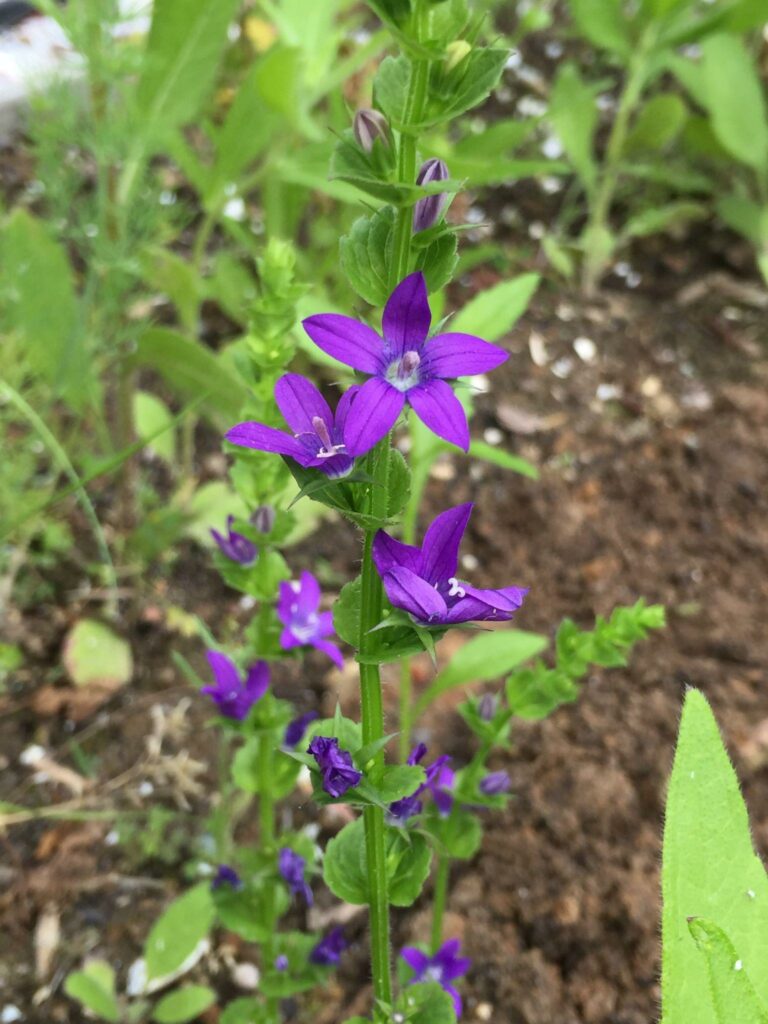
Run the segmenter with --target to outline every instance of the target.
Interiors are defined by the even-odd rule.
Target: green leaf
[[[479,293],[468,302],[452,320],[449,325],[450,331],[474,334],[492,343],[508,333],[527,308],[540,280],[540,275],[535,273],[527,273],[499,283]]]
[[[475,637],[458,650],[448,665],[442,670],[416,703],[413,714],[415,720],[435,700],[444,692],[460,686],[492,679],[505,674],[516,666],[533,657],[547,646],[547,639],[541,635],[510,629],[501,629],[483,633]]]
[[[247,401],[248,391],[243,382],[229,371],[222,362],[209,349],[168,328],[150,328],[139,337],[136,350],[132,358],[137,365],[151,368],[161,375],[172,390],[184,398],[196,398],[202,395],[206,396],[200,407],[217,426],[232,427],[238,409]]]
[[[687,118],[687,108],[680,96],[675,93],[658,93],[642,106],[627,137],[623,151],[624,156],[650,150],[656,153],[670,144],[678,135],[682,129]]]
[[[457,1020],[452,998],[441,986],[435,983],[406,985],[397,1000],[396,1007],[408,1024],[454,1024]]]
[[[518,717],[535,720],[545,717],[560,704],[570,702],[577,698],[579,690],[571,677],[566,672],[550,669],[538,662],[535,667],[518,671],[508,678],[506,686],[507,699],[511,710]]]
[[[339,244],[341,266],[351,286],[367,303],[379,307],[385,304],[390,293],[388,271],[391,260],[395,212],[391,206],[385,206],[369,217],[362,217],[354,222],[348,235],[342,237]]]
[[[333,607],[333,618],[335,632],[340,638],[355,648],[359,647],[360,639],[361,578],[359,577],[344,585]]]
[[[443,102],[438,116],[432,122],[453,119],[478,105],[487,97],[497,84],[509,55],[509,50],[500,48],[482,47],[471,51],[468,56],[445,78]]]
[[[452,231],[446,231],[433,241],[429,246],[418,251],[415,267],[423,272],[426,281],[427,289],[430,294],[437,292],[451,280],[458,262],[458,241],[456,233]]]
[[[428,831],[433,835],[442,849],[450,858],[469,860],[478,852],[482,839],[482,827],[477,816],[461,808],[454,807],[451,813],[444,817],[436,813],[430,815],[427,826]]]
[[[414,794],[416,790],[425,780],[425,774],[424,769],[418,766],[402,765],[391,765],[385,767],[380,779],[375,782],[367,780],[358,787],[358,791],[379,803],[385,805]]]
[[[133,409],[136,432],[139,438],[148,442],[147,447],[165,461],[172,465],[176,455],[176,440],[174,426],[174,416],[165,404],[158,398],[149,392],[139,390],[133,394]]]
[[[548,117],[577,175],[588,192],[595,186],[597,170],[593,150],[593,141],[598,119],[598,111],[595,101],[594,88],[583,80],[576,65],[570,62],[561,66],[552,89]]]
[[[63,396],[75,410],[80,410],[86,401],[93,376],[90,361],[79,325],[79,311],[72,273],[65,250],[51,237],[45,224],[21,208],[16,208],[6,221],[0,239],[0,261],[4,289],[7,293],[8,326],[18,332],[24,343],[29,366],[33,371],[42,375],[57,395]],[[41,301],[41,286],[45,291],[45,299]]]
[[[625,224],[622,233],[622,238],[643,237],[660,233],[668,229],[683,225],[695,220],[699,220],[707,216],[709,211],[704,204],[682,200],[659,207],[649,207],[630,217]]]
[[[164,996],[156,1005],[151,1018],[159,1024],[182,1024],[192,1021],[212,1005],[216,1000],[216,993],[207,986],[195,985],[189,985],[181,988]]]
[[[364,824],[362,817],[349,824],[328,843],[324,860],[323,873],[325,882],[337,897],[355,905],[368,904],[369,897]],[[410,906],[418,896],[429,872],[431,853],[424,837],[418,834],[407,834],[398,829],[386,828],[386,856],[390,903],[397,906]]]
[[[716,204],[716,212],[726,224],[749,240],[754,245],[759,247],[768,242],[768,208],[764,208],[760,204],[741,196],[733,195],[720,197]]]
[[[691,689],[686,696],[673,768],[668,790],[664,834],[662,881],[663,907],[662,1024],[722,1024],[712,1005],[711,966],[690,940],[688,922],[691,917],[717,922],[738,951],[760,1000],[768,1002],[768,877],[752,843],[746,806],[711,710],[703,694]],[[713,948],[709,955],[719,958],[723,951]],[[727,1024],[733,1024],[735,1018],[727,1017]]]
[[[69,631],[63,645],[62,659],[68,674],[75,685],[80,687],[90,685],[103,687],[110,690],[116,689],[129,681],[134,670],[130,645],[105,625],[93,619],[80,619]]]
[[[400,829],[388,828],[386,854],[388,874],[388,891],[389,901],[393,906],[406,907],[411,906],[420,895],[430,871],[432,856],[431,848],[423,835],[414,832],[409,833]]]
[[[534,464],[523,458],[498,447],[490,445],[485,442],[473,440],[470,444],[469,453],[471,457],[481,459],[534,480],[539,480],[539,470]]]
[[[702,66],[707,104],[715,133],[722,145],[737,159],[758,171],[768,169],[768,114],[760,80],[752,58],[742,42],[735,36],[721,34],[708,37],[702,43]]]
[[[390,448],[389,455],[387,498],[387,513],[390,518],[398,517],[407,504],[410,493],[411,473],[408,463],[402,453],[397,448]]]
[[[64,983],[64,990],[68,996],[78,1001],[97,1016],[109,1022],[117,1022],[120,1018],[119,1007],[114,991],[114,972],[110,965],[104,961],[94,960],[86,964],[82,970],[68,975]]]
[[[768,1011],[758,996],[751,982],[747,968],[727,936],[717,925],[702,918],[692,918],[688,924],[690,932],[707,963],[711,995],[717,1024],[768,1024]]]
[[[219,1020],[219,1024],[268,1024],[272,1020],[263,1002],[253,997],[244,997],[236,999],[229,1003],[223,1011]]]
[[[196,886],[172,902],[153,926],[146,941],[145,952],[148,980],[164,977],[176,971],[195,950],[201,940],[207,936],[214,920],[214,907],[207,883]]]
[[[262,791],[263,783],[259,771],[259,747],[261,741],[259,737],[251,737],[236,752],[232,760],[231,774],[233,782],[245,792],[255,794]],[[269,791],[274,799],[281,799],[288,795],[294,788],[301,766],[297,761],[277,749],[272,755],[271,770],[269,781]]]
[[[582,35],[596,46],[626,58],[632,53],[633,45],[630,30],[630,23],[625,12],[622,0],[571,0],[570,9],[573,19]]]
[[[405,116],[411,72],[411,62],[406,56],[394,57],[389,55],[379,65],[373,83],[373,94],[374,106],[381,110],[395,127],[401,127]]]

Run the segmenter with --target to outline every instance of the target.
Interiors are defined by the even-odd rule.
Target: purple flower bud
[[[246,567],[254,563],[258,553],[256,545],[243,535],[233,530],[232,525],[234,521],[234,516],[229,516],[227,520],[227,536],[224,536],[215,529],[210,530],[212,536],[222,553],[228,558]]]
[[[492,721],[496,714],[497,706],[497,699],[495,695],[490,693],[485,693],[480,699],[477,706],[478,714],[481,720],[488,722]]]
[[[216,874],[212,880],[211,885],[211,889],[215,891],[226,885],[233,889],[238,890],[243,888],[243,883],[236,871],[232,867],[223,864],[218,867]]]
[[[270,505],[264,505],[258,507],[252,514],[250,518],[251,524],[261,533],[265,534],[270,533],[274,526],[276,517],[276,510]]]
[[[415,204],[413,218],[413,233],[418,233],[434,226],[442,216],[449,203],[449,196],[445,193],[426,195]],[[429,158],[420,168],[416,181],[419,186],[443,181],[449,179],[449,172],[447,166],[442,160],[435,158]]]
[[[509,791],[510,785],[509,774],[505,771],[498,771],[487,774],[479,783],[479,789],[482,794],[488,796],[500,795]]]
[[[290,747],[294,747],[298,745],[305,735],[308,725],[314,720],[318,718],[318,713],[315,711],[309,711],[290,722],[286,728],[283,741],[284,746]]]
[[[311,906],[313,902],[313,895],[310,887],[304,877],[305,859],[289,847],[284,847],[279,851],[278,864],[279,873],[287,883],[293,895],[302,895],[307,905]]]
[[[311,742],[307,750],[315,759],[323,779],[322,786],[326,793],[335,798],[339,797],[358,784],[362,778],[362,773],[354,767],[351,755],[348,751],[340,749],[337,738],[333,738],[317,736]]]
[[[383,145],[391,147],[391,137],[389,125],[383,114],[373,109],[363,108],[356,112],[353,123],[353,133],[360,147],[367,153],[371,153],[376,139],[380,139]]]
[[[310,962],[316,965],[325,966],[331,966],[339,963],[342,952],[349,946],[341,927],[336,927],[318,942],[309,955]]]
[[[284,954],[279,954],[274,961],[274,967],[276,971],[282,972],[287,971],[289,964],[288,957]]]

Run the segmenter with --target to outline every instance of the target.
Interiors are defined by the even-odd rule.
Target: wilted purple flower
[[[288,957],[284,954],[279,954],[275,959],[273,965],[276,971],[282,972],[286,971],[289,966],[289,962]]]
[[[481,720],[488,722],[492,721],[496,714],[498,701],[495,695],[490,693],[484,693],[480,699],[477,706],[478,714]]]
[[[461,1015],[462,1009],[461,997],[451,982],[467,973],[471,965],[471,960],[458,956],[460,949],[460,939],[453,939],[445,942],[432,957],[415,947],[405,947],[401,952],[401,957],[415,973],[410,983],[421,983],[436,982],[450,995],[453,1001],[457,1017]]]
[[[223,536],[220,532],[215,529],[210,530],[211,535],[221,551],[226,557],[246,567],[253,564],[259,552],[255,544],[242,534],[233,530],[232,526],[235,517],[231,515],[227,518],[227,536]]]
[[[310,962],[316,965],[327,966],[338,964],[342,953],[349,945],[341,927],[335,927],[317,943],[310,953],[309,958]]]
[[[309,711],[290,722],[286,728],[283,740],[284,746],[291,747],[297,746],[303,738],[310,723],[318,717],[317,711]]]
[[[318,581],[312,574],[304,570],[299,581],[281,582],[276,612],[284,627],[280,640],[281,647],[286,650],[302,646],[309,645],[326,654],[339,668],[343,667],[343,656],[338,646],[326,638],[333,634],[333,613],[319,611],[321,592]]]
[[[263,505],[256,508],[250,517],[251,524],[261,533],[265,534],[270,533],[274,526],[276,517],[276,511],[274,507],[270,505]]]
[[[347,407],[343,438],[349,456],[362,454],[370,449],[391,429],[407,402],[426,426],[439,437],[466,450],[469,446],[469,430],[465,411],[446,380],[486,372],[498,366],[508,358],[506,351],[471,335],[460,333],[444,333],[427,340],[431,321],[425,279],[420,271],[405,278],[391,294],[383,313],[383,338],[368,325],[342,315],[320,314],[305,319],[302,324],[308,335],[321,350],[353,368],[371,376],[359,389],[351,405]]]
[[[448,204],[448,195],[444,193],[430,194],[417,201],[414,207],[413,220],[413,231],[416,233],[432,227],[438,222]],[[429,158],[422,165],[418,173],[416,182],[419,186],[447,180],[449,176],[448,168],[442,160],[435,158]]]
[[[382,530],[377,531],[373,545],[373,558],[392,606],[405,610],[418,623],[431,626],[447,626],[470,621],[509,620],[523,603],[528,588],[508,587],[497,590],[479,589],[457,579],[458,550],[473,507],[471,502],[442,512],[427,529],[421,548],[401,543]]]
[[[317,736],[312,739],[307,751],[315,758],[322,777],[322,785],[326,793],[335,798],[339,797],[358,784],[362,778],[362,772],[355,768],[350,753],[339,748],[338,740],[334,738]]]
[[[223,864],[218,867],[216,874],[211,882],[211,889],[216,890],[226,885],[236,890],[243,889],[243,883],[238,874],[232,867]]]
[[[498,771],[487,774],[480,782],[479,789],[481,793],[487,796],[499,795],[508,792],[510,788],[510,779],[507,771]]]
[[[420,797],[426,792],[430,792],[441,815],[449,814],[453,805],[453,789],[455,781],[455,774],[448,766],[451,757],[444,755],[437,758],[434,763],[426,768],[426,780],[411,795],[394,802],[388,806],[388,818],[391,824],[398,824],[421,812],[424,804]],[[412,765],[418,765],[427,753],[427,746],[421,742],[414,748],[406,763]]]
[[[373,150],[375,142],[378,138],[385,147],[391,146],[391,135],[388,121],[381,112],[367,108],[362,108],[355,113],[353,124],[353,132],[356,140],[365,153],[370,154]]]
[[[225,436],[230,443],[241,446],[288,456],[305,468],[316,468],[331,478],[343,477],[351,471],[355,460],[347,451],[343,438],[344,426],[353,400],[359,389],[355,387],[348,389],[340,399],[335,416],[317,388],[307,379],[298,374],[288,373],[279,379],[275,387],[275,400],[293,435],[254,421],[244,422],[230,429]]]
[[[262,698],[269,685],[269,667],[265,661],[258,661],[250,667],[243,681],[236,665],[226,655],[216,651],[207,651],[207,658],[215,679],[215,684],[202,687],[200,692],[211,697],[222,716],[241,721],[246,718],[251,707]]]
[[[303,896],[308,906],[312,906],[313,900],[312,891],[304,876],[306,862],[301,856],[289,847],[284,847],[279,851],[278,863],[279,873],[287,883],[293,895]]]

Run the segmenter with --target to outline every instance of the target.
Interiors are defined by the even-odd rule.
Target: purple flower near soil
[[[320,940],[310,953],[309,958],[311,963],[321,966],[331,966],[339,963],[342,954],[349,945],[341,928],[336,927]]]
[[[447,207],[449,198],[446,193],[430,194],[417,201],[414,207],[413,220],[413,228],[414,234],[430,228],[437,223]],[[417,176],[416,183],[422,185],[444,181],[449,178],[449,172],[447,166],[442,160],[435,158],[430,158],[422,164]]]
[[[256,545],[246,537],[231,528],[235,517],[230,515],[227,520],[227,535],[225,536],[215,529],[210,530],[211,535],[221,551],[226,557],[245,567],[250,566],[256,559],[258,552]]]
[[[470,502],[445,511],[434,520],[428,529],[420,548],[399,542],[381,529],[377,532],[373,545],[373,558],[391,605],[407,612],[415,622],[428,626],[448,626],[470,621],[509,620],[523,603],[528,588],[508,587],[497,590],[479,589],[457,578],[458,550],[473,507]]]
[[[298,581],[284,582],[280,584],[277,614],[284,627],[280,639],[281,647],[285,650],[308,645],[326,654],[339,668],[343,667],[343,656],[338,646],[326,638],[333,634],[333,616],[330,611],[320,612],[321,591],[318,581],[312,574],[305,570]]]
[[[353,762],[351,754],[347,751],[340,749],[336,738],[318,736],[313,738],[308,747],[308,751],[315,759],[322,777],[322,786],[326,793],[335,798],[340,797],[359,783],[362,778],[362,772],[355,768]]]
[[[459,956],[460,940],[453,939],[445,942],[433,956],[429,956],[415,947],[405,947],[401,952],[401,957],[415,973],[410,983],[419,983],[436,982],[450,995],[453,1001],[457,1017],[461,1015],[462,1009],[461,997],[452,982],[467,973],[471,965],[471,960]]]
[[[265,661],[258,661],[249,668],[244,680],[236,665],[226,655],[216,651],[207,651],[207,658],[215,679],[215,684],[202,687],[200,692],[210,696],[222,716],[240,721],[245,719],[252,706],[260,700],[269,686],[269,667]]]
[[[309,711],[290,722],[286,728],[283,741],[284,746],[291,747],[297,746],[303,738],[310,723],[318,717],[317,711]]]
[[[276,453],[290,457],[304,468],[317,468],[331,479],[346,476],[353,467],[354,459],[347,451],[343,437],[345,425],[353,400],[359,391],[357,387],[350,388],[340,399],[335,416],[314,384],[299,374],[288,373],[279,379],[275,387],[275,400],[285,420],[291,429],[291,434],[254,421],[245,422],[232,427],[225,436],[229,443],[262,451]]]
[[[417,272],[405,278],[395,289],[388,300],[383,313],[383,338],[368,325],[342,315],[320,314],[305,319],[302,324],[308,335],[320,349],[354,369],[370,375],[346,410],[343,438],[349,456],[363,454],[374,446],[392,428],[407,402],[424,424],[439,437],[468,451],[469,429],[465,412],[446,380],[488,372],[509,358],[504,350],[472,335],[460,333],[442,333],[428,339],[431,317],[424,275]]]
[[[304,876],[306,863],[303,857],[287,846],[280,850],[278,858],[278,865],[279,873],[288,885],[293,895],[303,896],[308,906],[313,905],[313,896],[312,891]]]
[[[243,888],[243,883],[238,874],[232,867],[223,864],[218,867],[216,874],[212,880],[211,885],[211,890],[217,890],[225,886],[228,886],[233,889],[238,890]]]
[[[440,814],[444,816],[449,814],[454,803],[453,790],[455,782],[455,774],[449,766],[450,757],[443,755],[425,769],[426,779],[413,794],[390,804],[388,808],[388,817],[390,824],[398,825],[423,810],[422,795],[426,792],[431,793]],[[427,753],[427,746],[421,742],[414,748],[406,763],[412,765],[418,765]]]
[[[488,796],[500,795],[509,791],[510,787],[510,779],[507,771],[498,771],[487,774],[480,782],[479,789],[482,794]]]

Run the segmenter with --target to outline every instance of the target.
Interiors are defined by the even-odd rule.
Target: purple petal
[[[452,999],[457,1019],[461,1017],[463,1006],[461,997],[458,991],[452,984],[444,983],[442,986],[444,990]]]
[[[405,610],[419,622],[427,624],[434,621],[442,622],[447,612],[445,601],[429,583],[405,567],[396,567],[383,575],[382,579],[385,591],[392,605]]]
[[[294,592],[299,614],[303,616],[308,615],[317,610],[319,606],[321,598],[321,589],[318,581],[313,574],[306,570],[303,570],[300,577],[300,589]]]
[[[447,333],[433,337],[427,344],[422,354],[421,368],[425,374],[442,378],[453,378],[489,372],[508,360],[508,353],[501,348],[472,335],[460,333]]]
[[[362,455],[375,446],[392,428],[402,410],[405,400],[404,395],[381,378],[374,377],[361,386],[347,414],[344,432],[344,442],[350,455]]]
[[[326,401],[312,382],[298,374],[288,373],[281,377],[275,385],[275,400],[284,418],[294,434],[309,433],[314,436],[316,432],[312,422],[314,417],[319,417],[326,425],[329,431],[333,428],[333,415]]]
[[[350,408],[354,399],[360,390],[359,385],[354,385],[347,390],[340,398],[337,407],[335,417],[335,427],[338,432],[340,438],[343,438],[344,429]]]
[[[269,686],[270,676],[268,664],[264,661],[258,661],[249,668],[244,687],[246,693],[250,701],[254,703],[261,699]]]
[[[379,530],[375,535],[372,548],[373,560],[380,575],[398,566],[404,566],[419,575],[422,559],[422,554],[419,548],[399,541],[392,537],[383,530]]]
[[[226,440],[233,444],[258,450],[290,456],[305,467],[312,459],[305,448],[292,436],[284,432],[256,422],[244,422],[230,429],[225,436]]]
[[[329,657],[340,670],[344,667],[344,660],[342,652],[336,644],[328,640],[322,639],[312,641],[312,646]]]
[[[453,806],[454,800],[453,794],[441,789],[435,789],[432,793],[434,801],[440,815],[444,817],[450,814]]]
[[[415,947],[404,947],[401,952],[400,956],[416,974],[421,974],[429,965],[430,961],[428,956],[423,952]]]
[[[372,328],[352,318],[337,314],[318,314],[305,319],[302,324],[306,332],[314,343],[327,354],[353,368],[369,374],[376,374],[384,367],[384,346],[381,338]]]
[[[290,627],[286,627],[282,632],[280,636],[280,645],[283,650],[288,650],[305,645],[306,641],[301,639],[294,634]]]
[[[466,597],[458,601],[449,609],[446,621],[454,624],[469,621],[484,621],[488,620],[503,621],[511,619],[523,602],[527,589],[512,587],[499,590],[483,590],[465,586]]]
[[[443,380],[433,378],[407,391],[408,401],[417,415],[428,428],[439,437],[468,452],[470,441],[469,430],[465,411],[449,385]]]
[[[241,685],[239,672],[233,661],[221,652],[208,650],[206,655],[218,687],[224,690],[240,689]]]
[[[399,357],[409,350],[419,351],[427,337],[431,321],[431,317],[424,275],[419,271],[410,275],[400,282],[390,296],[384,310],[382,324],[384,337],[388,348],[387,354],[390,358]]]
[[[318,636],[321,637],[328,636],[334,632],[333,613],[329,611],[319,613],[318,619],[317,632]]]
[[[466,503],[447,510],[436,517],[427,530],[422,545],[423,558],[422,567],[422,575],[431,584],[447,581],[456,575],[458,566],[458,551],[473,508],[473,503]]]

